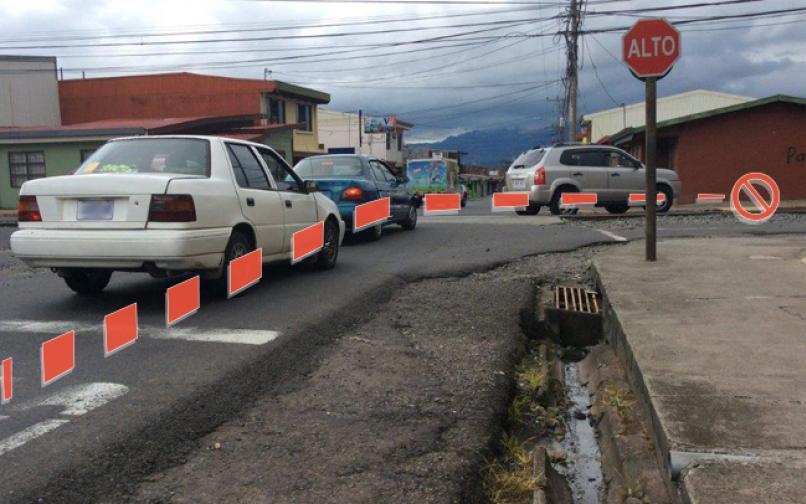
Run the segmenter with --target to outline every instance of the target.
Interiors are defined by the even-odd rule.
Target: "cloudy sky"
[[[186,71],[262,79],[268,68],[273,78],[317,88],[333,95],[329,109],[395,115],[416,124],[414,139],[433,140],[463,131],[510,126],[536,130],[556,123],[565,62],[565,42],[555,34],[565,26],[562,17],[567,0],[493,0],[449,5],[442,1],[417,4],[389,1],[342,3],[311,1],[209,0],[4,0],[0,5],[0,54],[56,55],[66,78],[118,75],[164,71]],[[583,30],[628,27],[640,16],[664,16],[682,24],[683,58],[659,86],[660,96],[701,88],[758,97],[781,93],[806,96],[806,11],[773,13],[762,17],[718,19],[684,23],[696,19],[806,8],[806,0],[764,0],[653,12],[642,9],[701,3],[722,3],[726,0],[588,0]],[[622,30],[581,36],[579,112],[590,112],[641,100],[644,88],[619,61]]]

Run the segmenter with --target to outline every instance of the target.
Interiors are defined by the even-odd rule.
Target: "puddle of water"
[[[558,468],[566,478],[572,493],[574,504],[598,504],[600,500],[600,494],[603,484],[603,477],[601,465],[601,457],[595,432],[587,417],[590,405],[590,396],[587,388],[580,383],[578,367],[576,363],[566,363],[565,368],[565,382],[567,399],[569,404],[567,431],[563,444],[568,464],[563,468]]]

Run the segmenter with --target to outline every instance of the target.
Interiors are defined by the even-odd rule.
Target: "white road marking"
[[[63,419],[50,419],[35,424],[0,441],[0,456],[33,440],[69,422],[69,420]]]
[[[62,334],[70,330],[75,330],[76,332],[96,330],[101,326],[98,326],[70,321],[46,321],[24,320],[6,320],[0,322],[0,331],[9,332],[22,332],[48,334]]]
[[[597,229],[595,230],[606,236],[618,242],[624,242],[629,241],[624,237],[608,231],[601,229]]]
[[[10,418],[8,416],[4,416],[0,415],[0,421]]]
[[[108,383],[90,383],[68,387],[43,398],[30,401],[19,406],[18,410],[22,411],[41,406],[64,406],[65,408],[59,414],[73,416],[80,416],[126,394],[130,389],[122,384]]]
[[[280,336],[280,332],[268,330],[230,329],[226,328],[210,329],[205,329],[190,327],[177,327],[167,328],[141,327],[140,334],[144,338],[178,340],[255,345],[262,345],[272,341]],[[0,322],[0,332],[18,332],[48,334],[60,334],[67,330],[74,329],[77,333],[86,332],[102,332],[102,326],[66,321],[9,320]]]
[[[230,343],[254,345],[263,345],[279,337],[280,333],[276,331],[266,330],[216,329],[218,330],[204,330],[195,328],[146,329],[142,331],[144,336],[155,339],[171,339],[206,342]]]

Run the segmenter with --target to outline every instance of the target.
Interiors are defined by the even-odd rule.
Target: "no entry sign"
[[[730,197],[731,209],[739,219],[748,224],[761,224],[769,220],[776,212],[780,203],[780,191],[778,185],[772,177],[760,172],[751,172],[740,177],[734,185]],[[754,212],[742,205],[741,198],[742,193],[746,194],[755,208]],[[763,188],[767,193],[767,199],[760,193],[756,186]]]
[[[680,55],[680,34],[674,26],[663,18],[639,20],[623,37],[623,60],[634,74],[639,78],[662,77],[668,73]]]

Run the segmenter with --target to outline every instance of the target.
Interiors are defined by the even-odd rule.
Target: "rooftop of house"
[[[806,106],[806,98],[784,95],[779,94],[763,98],[705,111],[662,121],[657,123],[656,127],[660,129],[681,124],[750,109],[775,103],[787,103],[802,106]],[[600,143],[618,144],[628,141],[635,135],[644,132],[645,126],[627,127],[609,137],[601,139]]]
[[[0,126],[0,139],[70,138],[83,137],[109,137],[148,134],[152,135],[161,134],[182,133],[201,129],[226,131],[241,134],[255,134],[264,135],[270,130],[293,128],[299,126],[295,124],[251,125],[258,116],[250,115],[241,115],[237,116],[212,116],[175,118],[111,119],[57,126]]]
[[[75,91],[75,87],[91,87],[96,83],[115,82],[170,81],[177,82],[182,80],[189,81],[195,81],[203,86],[203,81],[212,82],[228,82],[239,85],[243,88],[253,88],[262,92],[273,93],[298,98],[302,98],[318,104],[325,104],[330,102],[330,95],[320,91],[276,80],[239,78],[235,77],[201,74],[189,72],[170,72],[162,73],[88,78],[78,79],[69,79],[60,81],[60,85],[67,91]]]

